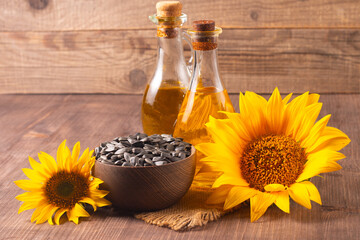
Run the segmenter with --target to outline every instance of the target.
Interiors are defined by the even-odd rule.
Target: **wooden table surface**
[[[51,226],[47,224],[36,225],[30,222],[31,210],[18,215],[19,202],[14,197],[22,192],[12,181],[26,178],[20,168],[29,167],[27,156],[37,157],[37,152],[42,151],[55,155],[57,146],[66,138],[70,147],[79,140],[83,147],[93,148],[101,142],[119,136],[141,131],[140,113],[141,95],[0,95],[0,239],[195,239],[360,239],[360,150],[359,146],[360,94],[323,94],[320,99],[324,104],[320,117],[330,113],[333,114],[328,125],[342,129],[353,141],[342,152],[348,157],[340,162],[344,169],[337,172],[324,174],[325,178],[314,178],[313,181],[320,191],[323,205],[312,204],[313,208],[309,210],[292,202],[289,215],[274,207],[270,207],[266,214],[255,223],[250,223],[248,206],[203,227],[186,232],[178,232],[147,224],[130,216],[121,215],[110,208],[100,209],[89,218],[82,220],[79,225],[67,222],[59,226]],[[238,110],[238,96],[232,94],[231,99]]]

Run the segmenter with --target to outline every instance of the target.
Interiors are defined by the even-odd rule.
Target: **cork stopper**
[[[215,29],[215,21],[211,20],[196,20],[198,21],[193,21],[193,30],[198,31],[214,31]]]
[[[159,1],[161,2],[157,2],[156,6],[157,12],[157,16],[166,17],[177,17],[181,16],[182,8],[182,4],[178,1]]]
[[[215,25],[215,21],[211,20],[196,20],[198,21],[194,21],[192,25],[192,29],[188,30],[188,32],[191,36],[192,44],[194,50],[200,50],[202,51],[213,50],[217,48],[217,38],[219,34],[220,32],[221,34],[221,28],[216,27]]]

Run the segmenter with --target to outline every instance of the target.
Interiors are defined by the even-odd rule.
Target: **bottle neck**
[[[171,37],[159,37],[158,35],[158,58],[161,57],[163,58],[164,64],[170,64],[174,62],[174,60],[183,60],[183,52],[182,37],[182,33],[180,29],[181,28],[173,28],[176,32],[175,36],[170,38]],[[167,61],[167,60],[172,60],[168,62]]]
[[[210,90],[216,92],[220,92],[224,90],[222,82],[219,76],[218,68],[217,53],[217,48],[210,50],[194,50],[194,63],[193,72],[189,89],[193,92],[200,91],[203,89],[207,91]]]
[[[179,81],[179,82],[183,83],[184,87],[187,87],[188,85],[190,74],[185,62],[183,51],[182,37],[182,33],[180,28],[174,28],[173,30],[177,32],[171,37],[158,37],[158,46],[157,65],[155,73],[155,77],[159,79]]]

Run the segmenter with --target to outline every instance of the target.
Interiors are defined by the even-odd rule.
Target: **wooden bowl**
[[[133,167],[121,166],[106,164],[96,161],[95,162],[93,173],[95,177],[99,178],[105,182],[99,187],[110,192],[106,197],[115,207],[125,211],[133,212],[142,211],[150,211],[162,209],[170,206],[175,203],[183,197],[191,185],[194,176],[195,168],[195,149],[192,145],[191,155],[183,160],[159,166]]]

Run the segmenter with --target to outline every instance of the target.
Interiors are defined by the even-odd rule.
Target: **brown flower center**
[[[289,186],[294,183],[299,176],[303,172],[304,165],[307,160],[305,151],[295,140],[289,137],[278,135],[265,135],[249,143],[246,147],[241,158],[240,163],[241,172],[244,179],[249,183],[250,187],[254,188],[260,191],[265,191],[264,187],[269,184],[282,184],[285,186]]]
[[[52,176],[47,182],[45,188],[45,195],[47,196],[48,202],[58,207],[63,208],[70,208],[74,207],[76,203],[84,197],[88,196],[89,190],[89,186],[87,178],[78,173],[61,171]]]

